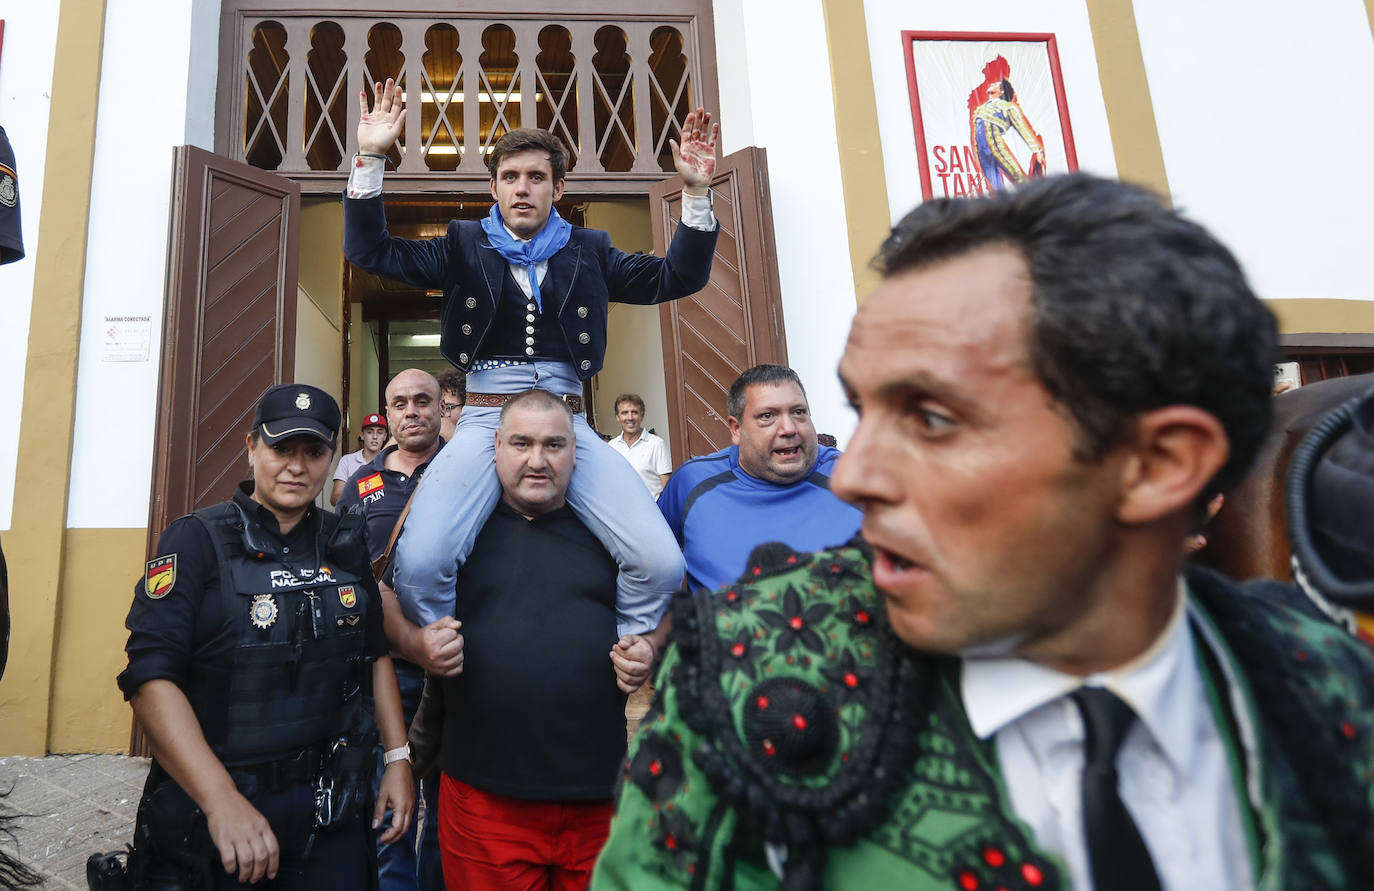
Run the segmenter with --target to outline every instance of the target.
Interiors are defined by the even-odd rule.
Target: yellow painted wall
[[[594,402],[598,428],[606,434],[619,433],[619,426],[614,417],[614,399],[622,392],[637,392],[646,402],[645,428],[654,428],[665,440],[670,436],[659,307],[612,303],[607,327],[608,347],[603,368],[595,380]],[[586,205],[586,226],[609,231],[613,245],[627,252],[649,252],[653,251],[651,215],[648,202],[642,198],[591,202]]]
[[[337,319],[340,315],[337,294],[332,302],[320,301],[303,287],[298,287],[297,307],[294,382],[307,383],[321,388],[339,400],[342,394],[342,351],[341,346],[342,330]]]
[[[0,688],[0,754],[43,755],[48,748],[49,702],[54,690],[59,627],[65,591],[67,501],[73,441],[75,400],[59,396],[75,393],[84,288],[85,263],[105,9],[104,0],[63,0],[59,17],[51,93],[52,109],[46,141],[45,179],[39,200],[43,207],[34,262],[34,293],[43,296],[33,304],[26,358],[13,500],[17,517],[5,539],[11,591],[12,629],[8,667]]]
[[[866,24],[862,3],[851,0],[823,0],[833,95],[849,251],[856,298],[860,300],[877,287],[881,277],[869,264],[890,231],[891,209],[888,201],[884,162],[878,120]]]
[[[1278,299],[1265,302],[1278,317],[1280,332],[1284,334],[1313,333],[1360,334],[1374,333],[1374,301],[1367,300],[1315,299]]]
[[[302,202],[298,275],[298,282],[311,296],[321,311],[337,330],[342,326],[342,287],[344,263],[342,252],[343,226],[342,207],[338,198],[325,201],[307,199]]]
[[[296,325],[295,381],[316,385],[341,400],[342,393],[343,279],[344,261],[341,250],[343,231],[342,209],[337,199],[326,202],[305,202],[302,207],[298,261],[298,295]]]
[[[363,320],[363,304],[354,302],[351,309],[350,346],[350,417],[355,419],[378,410],[381,404],[381,396],[378,385],[379,356],[377,339],[370,325]]]
[[[126,617],[136,583],[144,567],[146,540],[145,529],[68,529],[64,581],[58,627],[48,741],[49,752],[110,753],[128,751],[132,714],[115,684],[115,676],[125,667]]]
[[[1148,187],[1156,192],[1168,203],[1172,198],[1167,177],[1132,4],[1118,0],[1086,0],[1099,71],[1099,75],[1119,178]]]

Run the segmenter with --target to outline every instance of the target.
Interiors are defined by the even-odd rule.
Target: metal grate
[[[261,13],[235,9],[229,0],[223,18],[233,32],[222,35],[222,70],[234,72],[222,82],[240,85],[237,92],[221,97],[219,141],[222,154],[299,180],[308,192],[339,189],[355,146],[358,90],[391,76],[406,90],[409,112],[403,137],[392,150],[388,192],[452,190],[455,178],[483,190],[489,177],[484,161],[492,143],[511,128],[536,125],[554,132],[570,149],[569,179],[583,192],[635,193],[673,169],[667,139],[679,137],[681,122],[696,104],[712,104],[714,96],[700,95],[699,14],[564,15],[557,22],[525,17],[395,15],[388,19],[363,11]]]

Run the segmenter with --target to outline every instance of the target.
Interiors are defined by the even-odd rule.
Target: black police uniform
[[[247,798],[269,820],[281,850],[279,876],[258,889],[375,888],[374,839],[370,824],[370,761],[374,730],[370,663],[387,652],[378,591],[369,571],[358,514],[339,516],[313,508],[284,536],[272,512],[250,498],[251,483],[244,483],[233,499],[179,519],[168,527],[136,588],[129,616],[128,666],[117,682],[127,698],[152,679],[170,679],[185,692],[206,739]],[[187,795],[154,763],[140,808],[139,844],[151,841],[152,855],[139,868],[149,874],[180,871],[186,888],[210,878],[214,888],[240,887],[220,866],[201,818]],[[325,829],[316,829],[317,812],[332,807],[337,822]],[[195,850],[192,859],[211,864],[198,875],[185,862],[187,849]]]

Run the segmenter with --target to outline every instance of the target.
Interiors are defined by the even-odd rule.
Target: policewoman
[[[255,887],[277,889],[375,889],[374,829],[382,828],[381,841],[395,841],[409,827],[413,785],[397,684],[383,631],[380,597],[369,570],[360,515],[337,517],[314,504],[328,478],[341,416],[334,398],[313,386],[284,384],[268,390],[257,407],[246,449],[253,480],[242,483],[232,499],[178,519],[165,530],[136,590],[127,622],[129,664],[117,680],[151,742],[154,759],[140,808],[129,872],[133,887],[158,889]],[[380,732],[387,768],[375,804],[370,800],[371,746]],[[388,807],[395,816],[388,827],[379,826]]]

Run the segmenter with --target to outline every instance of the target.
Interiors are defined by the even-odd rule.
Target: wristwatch
[[[385,751],[383,757],[384,765],[387,766],[395,762],[403,760],[411,761],[411,750],[408,742],[402,746]]]

